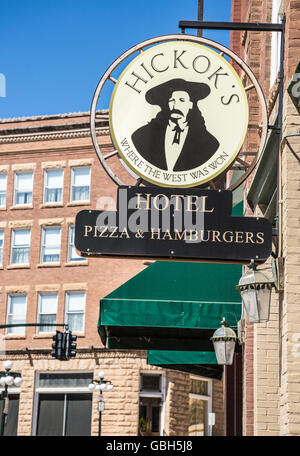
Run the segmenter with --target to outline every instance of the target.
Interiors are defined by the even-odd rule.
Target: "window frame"
[[[165,420],[166,406],[166,375],[165,371],[157,371],[147,370],[142,369],[139,374],[139,378],[138,403],[140,404],[140,397],[150,398],[154,398],[161,399],[160,432],[160,436],[164,435]],[[155,391],[141,391],[142,383],[141,379],[142,375],[154,375],[162,377],[160,382],[161,392]],[[139,410],[138,412],[137,435],[139,435]]]
[[[10,400],[12,400],[12,396],[17,396],[18,405],[17,416],[16,430],[16,434],[5,434],[5,428],[7,424],[7,420],[4,426],[4,436],[8,435],[7,436],[9,437],[18,436],[18,423],[20,407],[20,395],[21,389],[20,387],[10,386],[8,393],[8,400],[9,400],[8,404],[10,404]],[[10,416],[11,418],[10,411],[10,405],[8,405],[8,410],[7,419],[8,421]],[[4,387],[0,387],[0,392],[1,396],[4,391]]]
[[[41,331],[41,326],[37,328],[37,334],[42,335],[51,334],[55,333],[56,329],[57,318],[58,310],[58,291],[54,291],[48,292],[39,291],[38,293],[38,297],[37,316],[37,324],[41,324],[40,318],[42,313],[41,312],[42,296],[45,295],[56,295],[57,299],[56,300],[56,312],[50,315],[55,315],[55,323],[52,325],[56,328],[52,331],[50,330],[50,326],[48,331]]]
[[[23,228],[12,228],[11,231],[11,238],[10,257],[10,263],[8,263],[12,266],[29,266],[30,264],[31,243],[31,228],[29,227],[25,227]],[[23,230],[29,231],[29,243],[28,247],[24,247],[18,246],[20,247],[14,247],[15,237],[15,232],[18,231],[25,231]],[[13,250],[17,248],[28,248],[29,252],[28,257],[28,263],[13,263]]]
[[[209,415],[212,411],[213,397],[213,380],[209,378],[204,377],[195,375],[190,375],[190,379],[192,379],[206,382],[207,384],[207,394],[205,395],[198,394],[189,392],[189,399],[193,399],[205,401],[207,402],[207,406],[205,420],[205,424],[207,427],[208,432],[207,436],[211,435],[210,434],[210,431],[208,423]],[[189,418],[190,416],[190,409],[189,411]]]
[[[2,192],[3,194],[4,192],[5,199],[4,203],[5,204],[1,205],[1,197],[0,200],[0,208],[2,209],[6,208],[7,204],[7,181],[8,177],[7,172],[0,172],[0,176],[3,175],[6,177],[5,182],[5,191],[1,190],[0,191],[0,196]]]
[[[270,76],[270,86],[271,88],[276,81],[277,74],[280,68],[281,46],[282,33],[278,32],[271,32],[271,41]],[[272,23],[280,23],[283,15],[284,0],[272,0]]]
[[[26,170],[22,171],[15,171],[14,174],[14,182],[13,201],[13,206],[17,207],[19,206],[23,207],[27,206],[29,207],[33,206],[33,199],[34,179],[34,171],[32,170]],[[17,176],[21,175],[22,174],[32,174],[32,179],[31,198],[31,202],[27,203],[21,203],[19,205],[16,201],[17,197],[16,199],[18,189],[17,188]]]
[[[73,386],[69,387],[46,387],[40,386],[40,374],[49,374],[49,371],[43,371],[35,371],[35,379],[34,402],[33,408],[32,427],[32,435],[36,436],[38,425],[39,394],[60,394],[64,395],[64,402],[65,402],[67,394],[85,394],[90,395],[92,403],[91,420],[91,432],[92,430],[93,406],[93,392],[89,391],[88,386],[84,387],[80,386],[80,387]],[[58,370],[51,371],[51,374],[62,374],[60,373],[68,374],[68,373],[72,374],[91,373],[91,377],[93,378],[94,371],[88,369],[83,371],[82,370],[78,370],[56,371]]]
[[[43,204],[48,205],[58,205],[63,204],[63,200],[64,180],[64,169],[62,168],[45,168],[44,171],[43,193]],[[46,201],[46,189],[49,188],[46,184],[47,184],[47,173],[51,172],[55,172],[53,171],[61,171],[62,173],[62,187],[56,187],[56,189],[61,189],[61,200],[59,201]]]
[[[5,236],[5,232],[3,228],[0,228],[0,240],[1,238],[1,232],[3,236],[2,240],[3,242],[2,241],[2,246],[0,246],[0,267],[3,267],[4,251]]]
[[[91,166],[72,166],[71,168],[70,187],[70,197],[69,199],[70,203],[88,203],[90,202],[91,194]],[[83,200],[73,199],[74,176],[74,171],[78,170],[76,169],[89,169],[89,195],[88,199]]]
[[[61,225],[43,225],[41,228],[41,236],[40,257],[40,264],[45,265],[59,265],[61,261],[61,253],[62,233],[62,229]],[[55,229],[59,229],[60,236],[59,237],[59,259],[60,260],[51,262],[52,261],[43,261],[44,252],[44,248],[47,246],[44,242],[45,232],[48,230],[53,230]]]
[[[68,227],[68,236],[67,255],[67,263],[72,263],[76,264],[82,262],[82,263],[86,263],[87,262],[87,258],[82,257],[78,256],[78,258],[72,259],[71,256],[72,248],[76,249],[75,248],[74,242],[75,230],[75,225],[73,224],[69,224]],[[71,242],[71,235],[72,229],[74,233],[73,236],[73,242]]]
[[[69,330],[77,334],[84,334],[85,330],[85,324],[86,310],[87,290],[66,290],[65,293],[65,302],[64,321],[68,326]],[[68,315],[74,313],[80,313],[78,312],[70,312],[68,311],[69,303],[69,296],[73,294],[73,295],[79,293],[85,294],[84,295],[84,305],[82,314],[83,314],[82,330],[80,331],[75,330],[71,328],[70,329],[70,325],[68,321]]]
[[[27,302],[28,298],[27,293],[8,293],[7,298],[6,320],[6,324],[10,324],[9,321],[9,317],[14,315],[9,312],[11,303],[11,298],[14,296],[24,296],[25,298],[25,303],[24,324],[26,324],[27,314]],[[9,331],[12,329],[14,328],[6,328],[6,333],[7,335],[16,336],[25,336],[26,332],[26,327],[24,326],[25,327],[20,326],[20,331],[24,327],[23,331],[25,332],[18,332],[14,333]]]

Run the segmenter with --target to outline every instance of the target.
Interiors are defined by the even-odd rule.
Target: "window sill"
[[[81,260],[83,261],[72,262],[68,262],[64,263],[65,268],[66,267],[83,266],[88,266],[88,261],[87,261]]]
[[[8,209],[6,207],[2,206],[1,208],[0,206],[0,211],[5,211]]]
[[[76,202],[71,202],[67,203],[68,208],[70,206],[86,206],[91,205],[91,202],[89,201],[74,201]]]
[[[29,269],[30,267],[30,265],[28,264],[25,265],[24,263],[24,265],[20,264],[15,264],[13,265],[8,265],[7,268],[8,270],[13,269]]]
[[[10,210],[29,209],[33,209],[33,205],[14,205],[16,206],[12,206],[11,205]]]
[[[24,335],[8,334],[5,335],[5,340],[22,340],[26,339],[26,336]]]
[[[61,263],[41,263],[43,264],[38,264],[37,266],[38,268],[49,267],[60,267],[61,265]]]
[[[63,203],[44,203],[40,205],[40,208],[49,208],[58,207],[62,207],[64,206]]]
[[[55,333],[55,331],[53,332],[51,332],[43,334],[44,333],[40,334],[35,334],[33,337],[33,339],[52,339],[52,338]]]

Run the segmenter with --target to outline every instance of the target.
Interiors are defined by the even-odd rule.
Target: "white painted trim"
[[[163,433],[165,424],[166,390],[166,371],[157,371],[141,369],[140,371],[139,386],[139,397],[157,398],[161,398],[161,403],[162,403],[161,407],[160,420],[160,436],[163,436]],[[161,392],[150,391],[148,392],[144,391],[140,391],[141,383],[141,375],[146,375],[161,376]],[[139,419],[137,425],[139,427]],[[137,432],[138,434],[138,427]]]
[[[194,399],[203,400],[207,402],[207,408],[206,415],[205,419],[207,428],[209,428],[208,421],[209,412],[210,413],[212,413],[213,392],[213,380],[202,376],[190,375],[191,380],[192,379],[199,380],[207,382],[207,395],[202,395],[193,393],[189,393],[189,397]]]
[[[53,393],[59,394],[76,393],[82,393],[93,394],[87,387],[74,387],[62,388],[58,387],[54,388],[46,387],[39,387],[40,374],[62,374],[60,373],[66,374],[70,373],[71,374],[90,373],[94,375],[94,371],[70,370],[65,371],[59,370],[52,371],[35,371],[35,381],[34,383],[36,386],[34,390],[33,405],[32,428],[32,435],[35,436],[37,431],[37,422],[38,412],[39,394],[42,393],[50,394]]]

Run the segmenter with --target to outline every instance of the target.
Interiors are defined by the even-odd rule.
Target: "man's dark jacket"
[[[175,164],[173,171],[175,172],[186,171],[198,167],[206,162],[215,153],[219,146],[219,143],[215,137],[208,132],[203,121],[202,125],[189,124],[189,129],[181,152]],[[150,163],[160,169],[167,170],[167,166],[165,154],[165,136],[168,123],[167,119],[162,120],[159,115],[153,119],[146,125],[141,127],[132,134],[132,140],[135,147],[142,157]]]

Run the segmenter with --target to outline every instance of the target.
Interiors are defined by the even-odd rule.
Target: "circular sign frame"
[[[92,139],[94,147],[101,164],[109,176],[117,185],[128,185],[124,182],[114,173],[109,165],[109,159],[114,156],[117,156],[130,175],[137,180],[137,184],[151,185],[150,181],[136,172],[124,158],[120,152],[117,141],[112,131],[112,142],[115,149],[113,152],[106,154],[103,153],[97,138],[96,125],[95,127],[96,119],[103,118],[103,114],[98,114],[97,107],[101,92],[106,82],[110,81],[115,85],[114,93],[122,76],[117,80],[112,77],[112,73],[127,59],[137,52],[141,55],[145,54],[144,49],[152,46],[151,50],[158,47],[153,45],[169,42],[189,42],[203,45],[208,47],[208,51],[215,53],[218,50],[221,56],[226,55],[232,59],[244,72],[251,82],[251,84],[243,89],[247,92],[253,89],[256,91],[259,100],[262,116],[262,120],[260,136],[260,143],[256,153],[249,155],[245,152],[238,150],[229,164],[216,175],[213,175],[211,179],[199,184],[202,188],[207,187],[215,188],[214,181],[220,178],[220,175],[225,173],[231,169],[241,169],[243,173],[236,182],[228,187],[229,190],[233,190],[243,183],[255,167],[266,140],[268,127],[268,119],[266,103],[262,90],[255,76],[248,66],[233,52],[217,42],[201,37],[190,35],[181,34],[179,35],[168,35],[156,37],[142,42],[124,52],[120,57],[113,62],[103,75],[99,82],[94,95],[91,108],[90,122]],[[165,187],[171,186],[157,183],[152,181],[154,185]],[[182,185],[178,187],[190,187],[198,185]],[[122,75],[130,65],[128,64]],[[136,57],[133,62],[139,58]],[[229,64],[224,60],[228,66]]]

